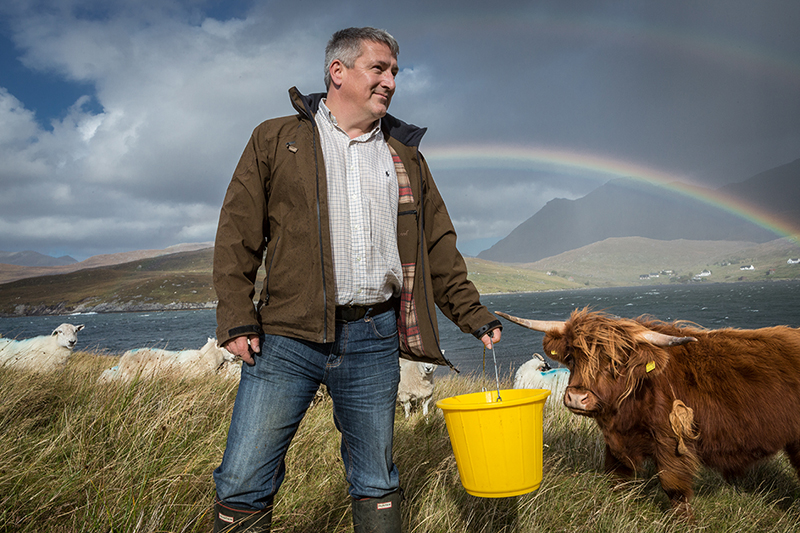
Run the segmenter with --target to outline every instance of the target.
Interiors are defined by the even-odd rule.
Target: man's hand
[[[481,339],[487,349],[491,349],[494,343],[499,342],[501,337],[501,331],[500,327],[495,329],[491,330],[482,336]]]
[[[255,335],[248,335],[233,338],[224,344],[223,347],[233,354],[240,357],[246,363],[250,365],[256,364],[252,354],[260,352],[260,343],[259,336]]]

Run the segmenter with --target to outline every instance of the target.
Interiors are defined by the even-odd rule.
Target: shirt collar
[[[346,135],[348,135],[339,126],[336,118],[327,106],[324,99],[322,99],[319,104],[319,108],[317,112],[317,117],[322,117],[324,123],[330,127],[330,129],[334,129]],[[380,126],[380,120],[377,120],[372,130],[352,140],[352,141],[365,142],[371,140],[375,135],[379,141],[382,137],[382,132]]]

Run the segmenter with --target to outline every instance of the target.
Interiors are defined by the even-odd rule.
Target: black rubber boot
[[[271,505],[262,511],[245,511],[232,508],[222,503],[215,499],[214,508],[214,520],[213,533],[238,533],[242,532],[253,533],[269,533],[271,527],[272,509]]]
[[[399,490],[380,498],[370,498],[358,500],[352,499],[352,509],[354,533],[401,533],[401,511],[400,507],[402,496]]]

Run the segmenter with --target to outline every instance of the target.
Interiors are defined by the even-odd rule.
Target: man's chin
[[[388,111],[389,106],[392,101],[380,99],[375,104],[374,108],[373,108],[376,114],[380,114],[381,117],[385,115]]]
[[[388,111],[388,107],[386,106],[382,106],[373,110],[373,115],[376,119],[380,119],[384,117],[387,113]]]

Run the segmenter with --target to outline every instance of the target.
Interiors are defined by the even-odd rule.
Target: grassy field
[[[189,381],[165,378],[147,382],[98,386],[95,382],[101,371],[115,363],[113,357],[77,352],[63,372],[37,376],[0,368],[0,532],[210,532],[213,489],[211,473],[220,460],[237,385],[217,378]],[[592,421],[571,415],[560,408],[544,410],[544,477],[539,491],[513,498],[483,499],[467,495],[460,483],[441,411],[434,407],[428,418],[416,413],[406,420],[397,409],[395,454],[406,499],[403,509],[404,532],[490,532],[794,532],[800,523],[800,484],[783,456],[766,462],[733,486],[714,473],[704,469],[696,483],[695,510],[698,522],[692,526],[674,520],[652,469],[616,489],[602,473],[603,443]],[[349,532],[350,510],[329,399],[310,408],[287,458],[288,476],[276,500],[274,532]],[[475,376],[454,376],[437,381],[436,399],[480,390],[482,383]]]

